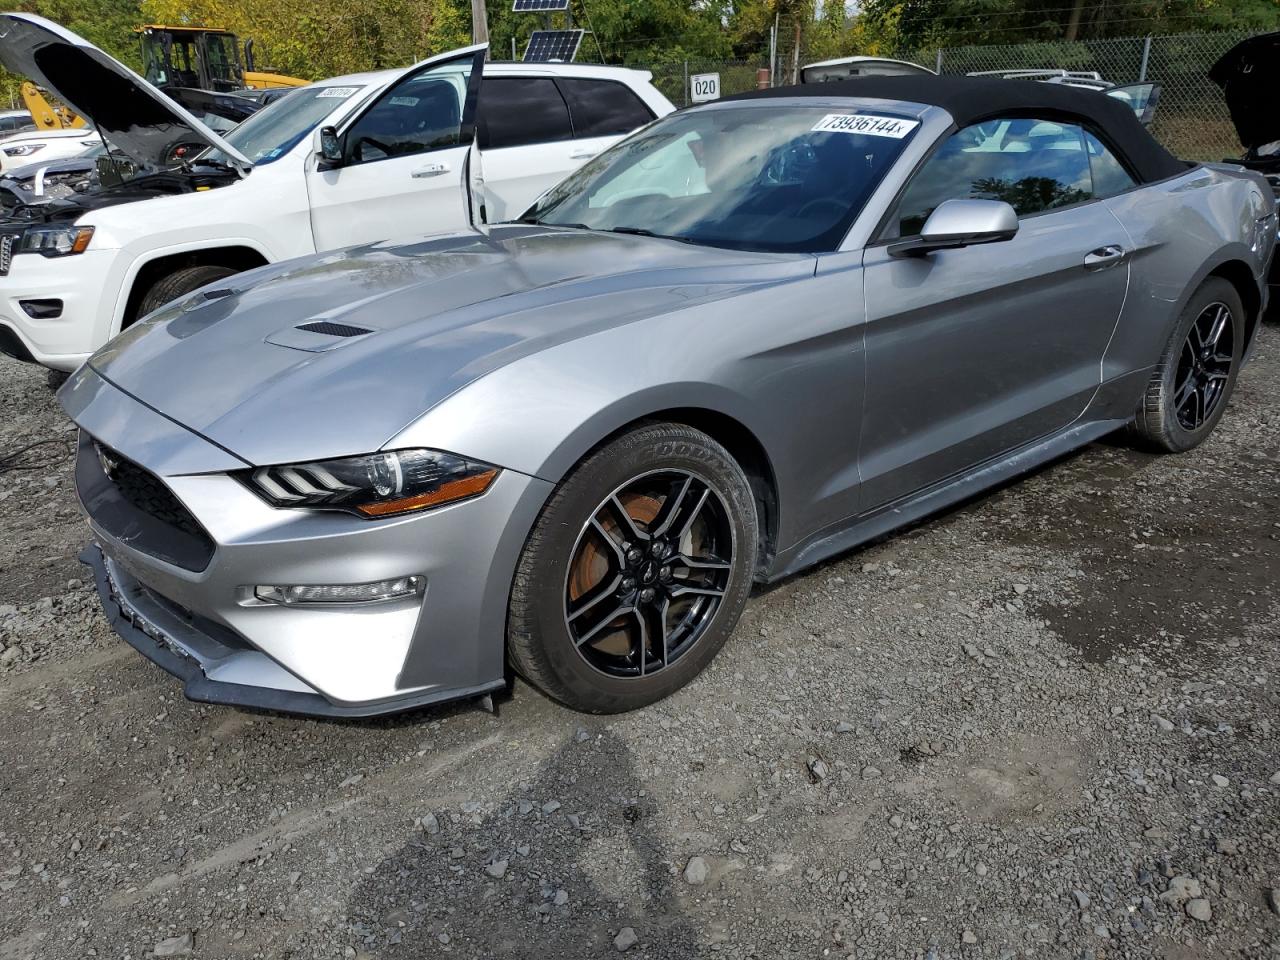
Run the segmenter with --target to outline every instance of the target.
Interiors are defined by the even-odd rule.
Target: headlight
[[[47,145],[43,143],[28,143],[2,148],[5,155],[13,157],[22,157],[29,156],[43,149]]]
[[[29,226],[20,237],[14,251],[16,253],[38,253],[48,257],[57,257],[82,253],[87,248],[95,229],[91,226],[57,225]]]
[[[325,461],[263,467],[237,475],[272,506],[343,510],[373,519],[426,510],[484,494],[499,472],[498,468],[439,451],[410,449]]]

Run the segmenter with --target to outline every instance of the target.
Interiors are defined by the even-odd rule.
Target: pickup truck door
[[[316,250],[334,249],[377,240],[401,238],[465,228],[471,221],[467,160],[474,138],[476,107],[484,59],[484,45],[426,60],[405,73],[338,130],[343,159],[330,163],[315,155],[308,159],[307,183]]]

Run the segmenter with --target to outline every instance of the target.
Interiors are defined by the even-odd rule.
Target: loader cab
[[[245,87],[244,72],[236,36],[229,31],[198,27],[174,27],[150,24],[140,29],[144,74],[149,83],[161,88],[179,87],[221,92],[240,90]]]

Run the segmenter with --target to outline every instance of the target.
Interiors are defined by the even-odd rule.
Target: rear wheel
[[[1210,434],[1222,416],[1235,385],[1244,345],[1245,313],[1239,294],[1228,281],[1214,276],[1201,286],[1185,307],[1148,384],[1144,398],[1133,425],[1134,432],[1148,446],[1163,452],[1182,452],[1197,446]]]
[[[513,584],[508,625],[508,655],[515,670],[552,697],[576,709],[603,714],[639,708],[671,694],[701,672],[728,638],[745,604],[753,575],[757,535],[754,500],[742,471],[725,449],[702,432],[675,423],[644,426],[611,442],[583,461],[554,493],[526,543]]]
[[[198,265],[177,270],[156,281],[148,290],[140,302],[137,316],[141,318],[170,302],[205,285],[225,278],[239,272],[233,268],[217,265]]]

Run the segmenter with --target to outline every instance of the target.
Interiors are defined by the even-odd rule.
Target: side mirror
[[[313,140],[314,152],[327,164],[333,166],[341,164],[342,160],[342,143],[335,127],[331,126],[325,126],[317,129]]]
[[[1010,240],[1016,235],[1018,228],[1018,217],[1012,206],[1002,201],[978,199],[952,199],[943,202],[934,210],[925,223],[919,236],[892,244],[888,248],[889,256],[910,257],[923,256],[937,250],[953,249],[974,245]]]

